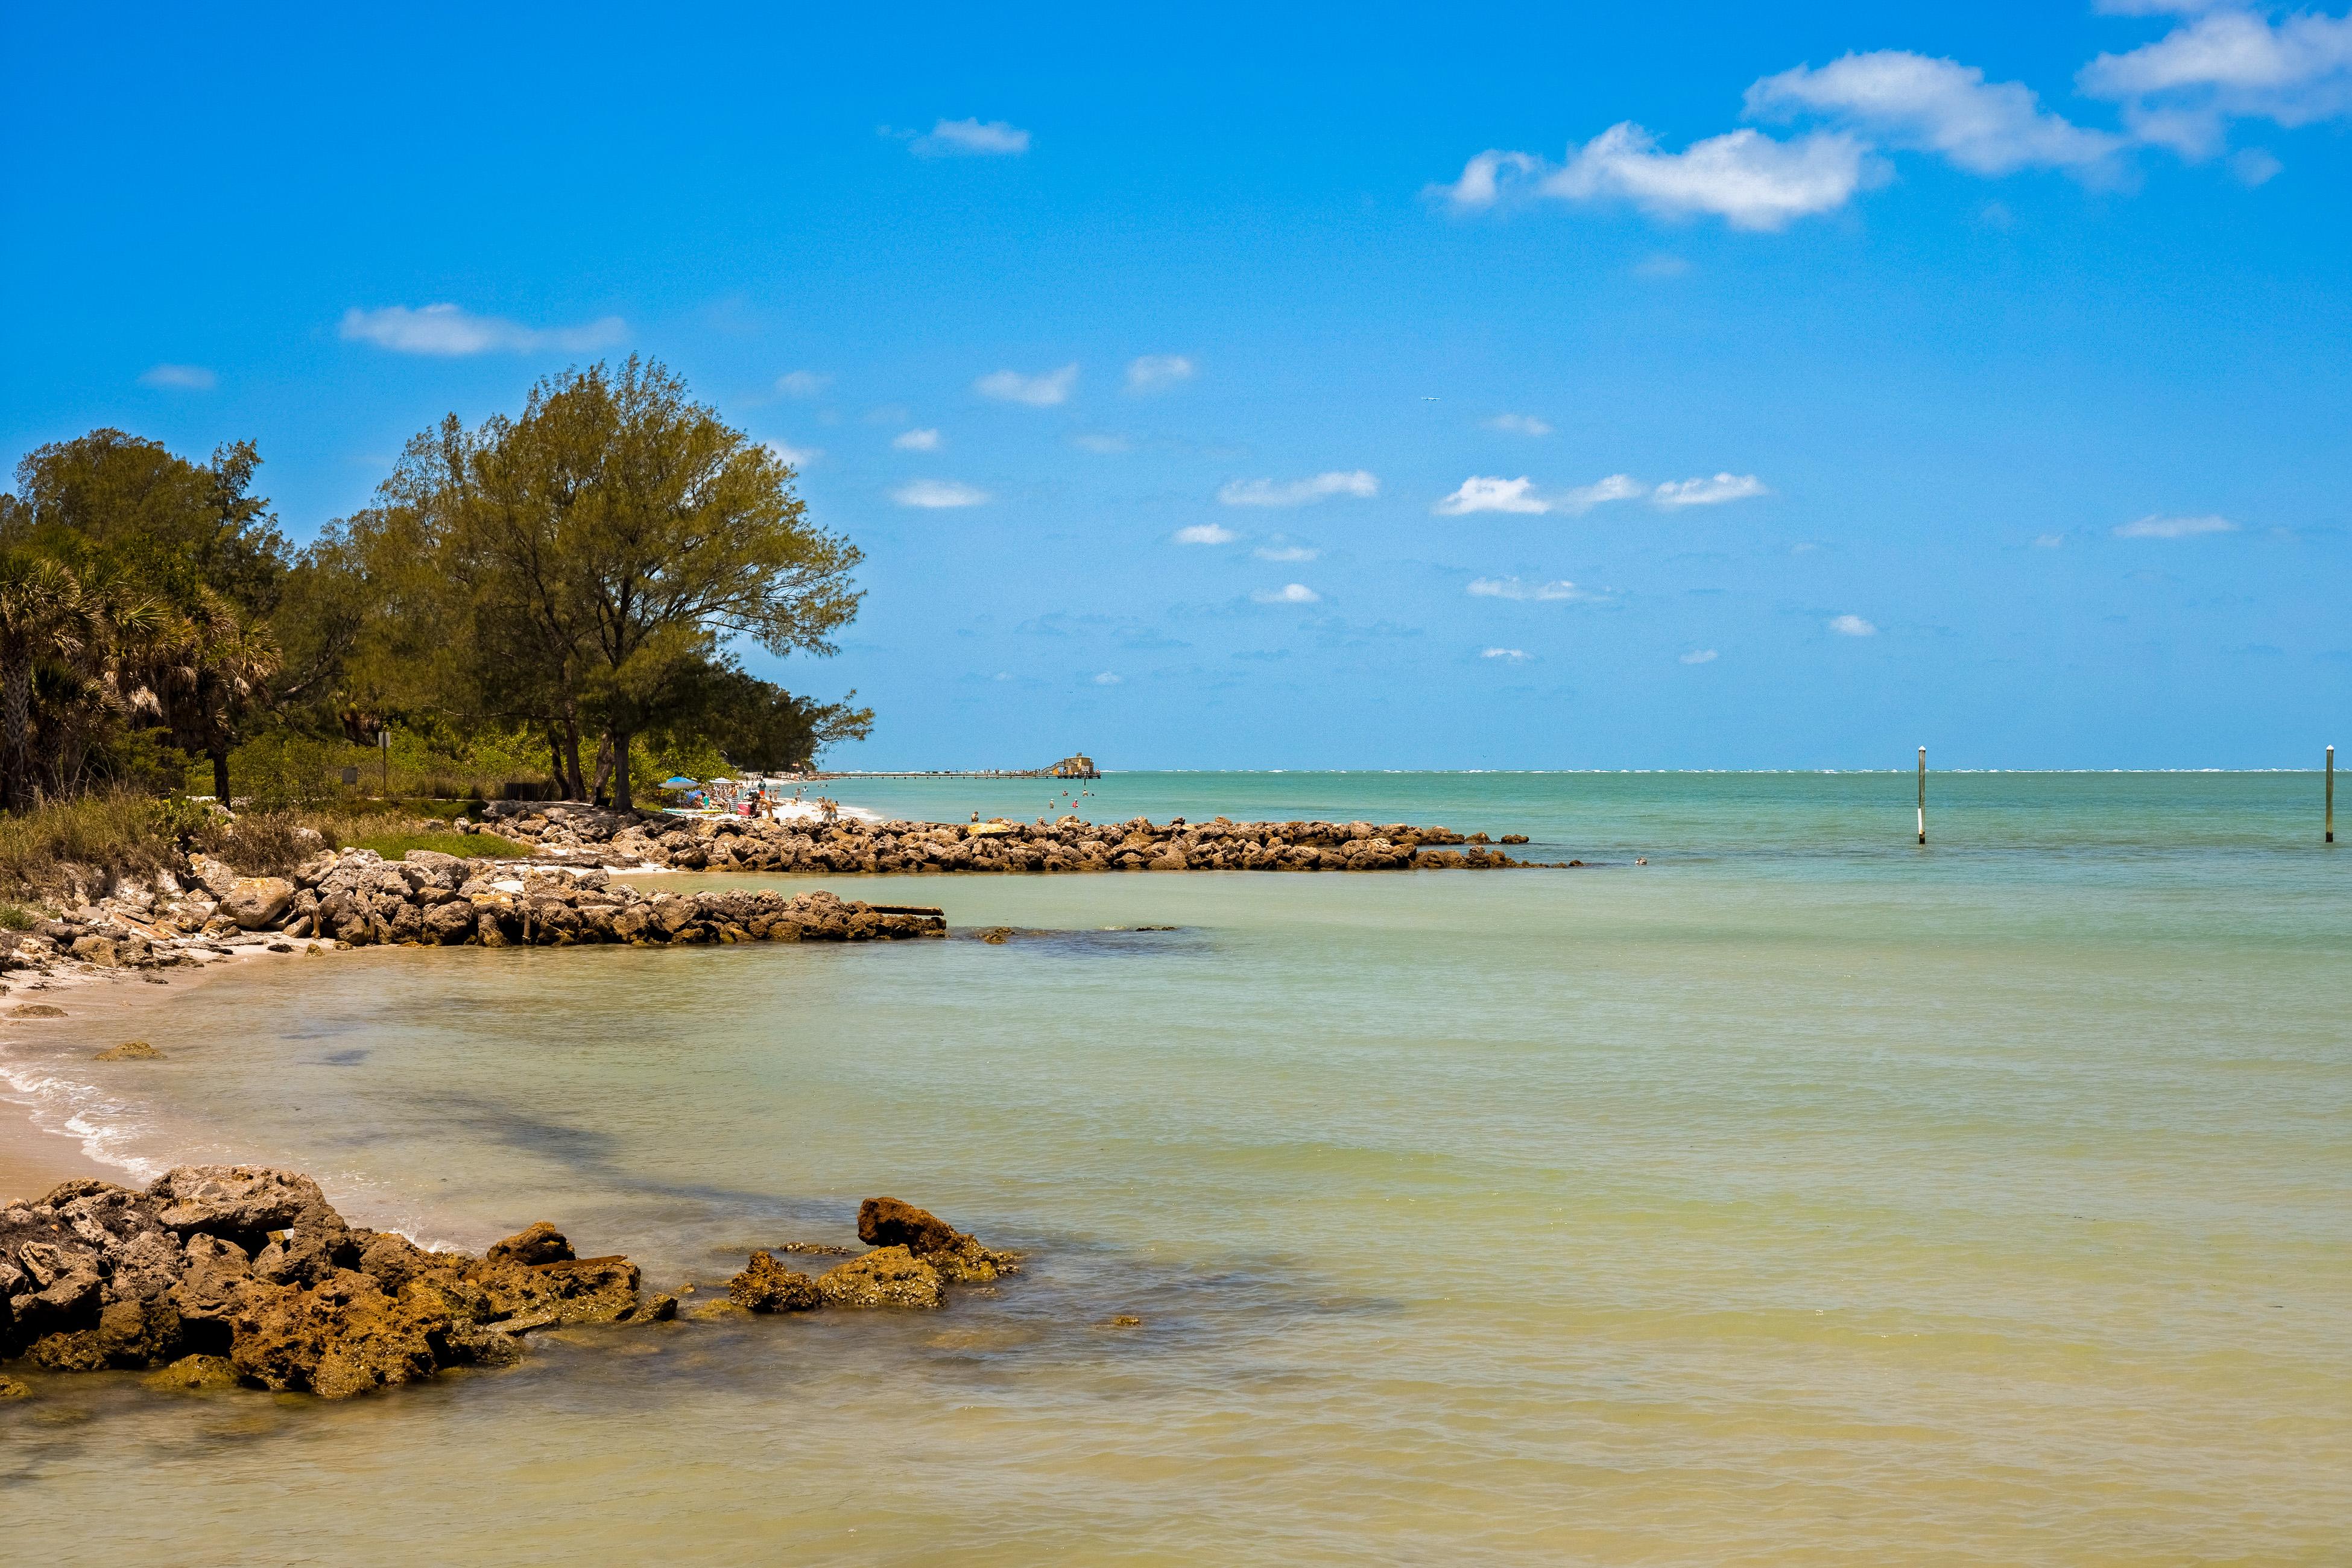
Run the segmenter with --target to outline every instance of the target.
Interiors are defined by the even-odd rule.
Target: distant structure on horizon
[[[1100,775],[1092,759],[1085,753],[1076,753],[1054,764],[1050,772],[1053,777],[1069,779],[1097,779]]]

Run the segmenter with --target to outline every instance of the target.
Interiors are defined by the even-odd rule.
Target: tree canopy
[[[35,450],[17,465],[16,492],[0,498],[0,794],[10,804],[86,786],[107,738],[151,731],[214,763],[215,793],[228,795],[228,755],[257,721],[367,743],[386,722],[541,735],[562,794],[632,804],[635,741],[715,746],[740,768],[804,765],[828,742],[866,734],[871,711],[798,697],[743,669],[741,653],[826,655],[858,606],[856,547],[811,521],[787,463],[692,398],[682,379],[655,361],[635,359],[568,371],[534,386],[521,410],[467,429],[454,415],[413,438],[369,507],[327,524],[303,551],[290,548],[253,483],[261,459],[249,441],[221,447],[205,465],[111,428]]]

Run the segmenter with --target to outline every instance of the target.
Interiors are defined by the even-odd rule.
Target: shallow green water
[[[1089,816],[1370,816],[1533,834],[1543,855],[1607,862],[1584,870],[1498,874],[833,879],[838,891],[1051,934],[856,949],[363,952],[275,963],[164,999],[137,1025],[172,1060],[101,1069],[85,1054],[129,1026],[100,1006],[0,1047],[19,1086],[127,1161],[258,1157],[317,1171],[352,1216],[475,1247],[539,1216],[670,1279],[722,1279],[752,1244],[845,1239],[857,1198],[891,1191],[1035,1258],[1028,1277],[925,1320],[838,1317],[582,1335],[523,1366],[341,1407],[256,1396],[160,1403],[113,1379],[58,1381],[0,1417],[0,1503],[14,1547],[49,1560],[249,1561],[259,1520],[274,1561],[412,1561],[418,1519],[385,1499],[427,1499],[436,1555],[534,1562],[582,1554],[879,1561],[1510,1561],[1706,1563],[2336,1562],[2352,1504],[2352,863],[2318,847],[2316,780],[2304,774],[1938,776],[1927,852],[1912,845],[1910,775],[1126,775],[1101,782]],[[835,790],[887,812],[1035,814],[961,780]]]

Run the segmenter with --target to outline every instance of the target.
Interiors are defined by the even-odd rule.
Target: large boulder
[[[747,1268],[729,1280],[729,1295],[732,1300],[751,1311],[761,1313],[791,1312],[814,1310],[824,1303],[817,1283],[808,1276],[782,1267],[768,1251],[752,1252]]]
[[[236,1334],[230,1360],[239,1377],[276,1391],[307,1390],[332,1400],[432,1376],[437,1367],[432,1340],[450,1326],[449,1318],[429,1299],[387,1297],[371,1278],[343,1270],[311,1289],[258,1286],[249,1290],[234,1321]]]
[[[160,1223],[186,1237],[202,1233],[236,1241],[249,1253],[267,1242],[267,1233],[331,1216],[335,1226],[342,1226],[314,1181],[298,1173],[256,1165],[192,1165],[174,1168],[154,1181],[148,1192],[161,1204]]]
[[[220,912],[234,921],[241,930],[252,931],[274,928],[290,910],[297,890],[292,883],[280,877],[238,878],[220,898]]]
[[[857,1215],[857,1235],[869,1247],[903,1247],[918,1254],[950,1247],[961,1234],[929,1212],[887,1195],[865,1199]]]

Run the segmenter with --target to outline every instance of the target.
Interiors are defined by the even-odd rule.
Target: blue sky
[[[194,453],[251,436],[290,534],[363,504],[404,438],[441,416],[514,409],[536,377],[607,353],[654,353],[753,436],[798,452],[813,512],[866,550],[866,606],[835,659],[754,666],[820,696],[856,687],[880,721],[848,766],[1027,766],[1082,747],[1114,767],[1899,766],[1923,741],[1952,765],[2308,765],[2352,712],[2347,459],[2352,435],[2352,21],[2325,11],[2123,0],[2091,7],[1745,6],[1198,9],[1181,17],[905,7],[870,23],[764,10],[404,8],[395,14],[11,7],[5,18],[5,450],[117,424]]]

